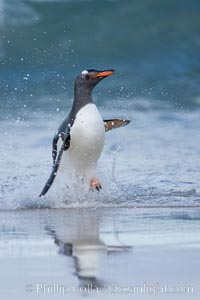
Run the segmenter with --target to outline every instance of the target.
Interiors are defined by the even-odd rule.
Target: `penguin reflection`
[[[53,236],[55,244],[59,247],[59,253],[63,255],[70,256],[72,257],[74,261],[75,273],[82,285],[83,284],[91,284],[100,288],[105,283],[99,278],[103,277],[100,275],[104,273],[103,266],[105,266],[106,260],[108,254],[119,253],[130,251],[132,247],[123,245],[115,238],[115,245],[107,245],[100,237],[100,220],[96,216],[91,214],[91,210],[87,212],[82,212],[80,217],[80,214],[71,216],[70,220],[68,218],[63,218],[63,222],[61,225],[60,223],[55,226],[53,231],[48,228],[48,232]],[[68,220],[66,224],[66,219]]]

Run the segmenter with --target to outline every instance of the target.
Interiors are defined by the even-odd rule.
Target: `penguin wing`
[[[122,119],[124,120],[118,119],[110,119],[108,120],[104,120],[105,131],[107,132],[107,131],[117,128],[125,126],[129,124],[130,122],[130,120],[128,120]]]
[[[69,148],[70,144],[70,129],[67,135],[66,134],[64,139],[60,150],[54,164],[53,165],[51,173],[39,197],[44,196],[48,191],[53,183],[55,178],[57,174],[57,173],[60,163],[63,153],[63,151],[67,150]]]
[[[59,128],[53,139],[52,144],[52,149],[53,165],[51,173],[40,195],[39,194],[40,197],[45,195],[48,191],[53,183],[57,173],[63,153],[63,151],[66,151],[70,146],[70,130],[75,118],[71,111],[68,116],[64,119]],[[57,145],[60,138],[62,139],[62,144],[58,154],[57,147]]]
[[[60,137],[60,134],[57,132],[54,137],[52,143],[52,153],[53,163],[54,165],[56,160],[57,154],[57,144]]]
[[[60,138],[61,138],[63,142],[67,134],[68,136],[68,134],[73,123],[73,118],[70,123],[69,119],[70,121],[70,116],[69,116],[65,118],[58,129],[58,130],[55,135],[52,142],[52,152],[53,164],[55,164],[57,156],[57,145]]]
[[[54,180],[56,176],[57,172],[63,152],[63,145],[62,145],[55,163],[54,164],[52,168],[52,171],[42,191],[39,196],[40,197],[45,195],[48,191],[53,183]]]

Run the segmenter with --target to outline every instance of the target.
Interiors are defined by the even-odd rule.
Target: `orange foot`
[[[91,178],[90,183],[90,189],[92,190],[96,189],[96,190],[100,191],[101,188],[102,190],[102,188],[101,184],[99,180],[94,178]]]

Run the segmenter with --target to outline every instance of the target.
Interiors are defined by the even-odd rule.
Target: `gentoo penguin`
[[[74,89],[74,99],[72,107],[68,115],[61,124],[53,139],[52,146],[53,165],[51,174],[44,187],[40,195],[41,196],[45,195],[53,183],[56,175],[69,167],[74,170],[75,174],[80,178],[81,176],[84,180],[88,180],[88,173],[90,177],[90,189],[94,190],[95,189],[99,191],[102,187],[100,181],[94,177],[97,162],[103,150],[105,137],[105,132],[112,129],[127,125],[131,121],[127,120],[112,119],[110,120],[103,120],[92,98],[92,90],[101,80],[113,74],[115,70],[108,70],[100,71],[93,69],[83,70],[80,75],[76,78]],[[59,139],[62,139],[62,144],[60,150],[57,152],[57,144]]]

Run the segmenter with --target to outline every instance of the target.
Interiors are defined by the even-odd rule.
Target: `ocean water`
[[[99,192],[88,191],[83,194],[75,190],[69,191],[64,195],[55,195],[41,199],[38,196],[51,170],[51,140],[54,129],[59,123],[59,112],[55,113],[56,117],[52,121],[52,114],[48,114],[19,119],[14,117],[6,121],[1,128],[1,135],[5,142],[1,146],[1,188],[0,205],[2,209],[45,207],[108,207],[159,206],[199,206],[200,202],[199,175],[199,118],[198,113],[168,112],[155,111],[143,112],[120,112],[113,110],[112,112],[102,111],[105,116],[118,117],[128,117],[133,120],[129,126],[106,133],[106,143],[104,151],[97,168],[98,177],[102,179],[103,190]]]
[[[127,292],[127,288],[135,287],[154,286],[183,287],[188,289],[177,292],[170,292],[170,299],[199,299],[200,193],[200,79],[200,0],[100,0],[0,0],[0,264],[0,298],[5,300],[16,299],[63,299],[64,295],[58,291],[44,292],[44,287],[57,285],[70,289],[67,293],[70,299],[81,299],[85,296],[92,299],[131,299],[135,296],[140,299],[155,299],[155,294],[161,299],[169,299],[169,292],[165,293],[158,289],[135,294]],[[98,163],[97,176],[102,180],[102,192],[83,191],[77,188],[56,194],[53,187],[43,199],[38,197],[50,173],[52,164],[51,151],[52,137],[72,105],[74,80],[79,72],[88,68],[103,69],[115,69],[116,73],[96,86],[93,95],[96,104],[104,118],[126,118],[132,120],[128,126],[107,132],[104,151]],[[88,283],[99,288],[96,294],[94,289],[83,291]]]

